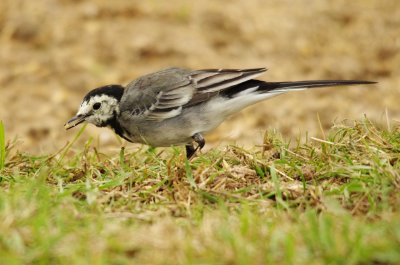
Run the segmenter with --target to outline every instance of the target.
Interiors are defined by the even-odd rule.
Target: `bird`
[[[163,147],[185,145],[187,159],[191,159],[197,151],[203,148],[206,142],[204,135],[217,127],[228,117],[251,105],[269,98],[291,91],[296,91],[311,88],[354,85],[364,85],[377,83],[372,81],[356,80],[322,80],[300,81],[270,82],[254,79],[266,72],[267,68],[235,69],[213,69],[193,70],[184,68],[172,67],[142,76],[134,80],[125,86],[118,84],[102,86],[92,90],[84,96],[76,115],[63,126],[68,130],[84,122],[93,124],[98,127],[109,127],[118,135],[129,142],[145,144],[154,147]]]

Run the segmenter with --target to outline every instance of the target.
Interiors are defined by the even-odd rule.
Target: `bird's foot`
[[[205,140],[203,136],[199,133],[197,133],[192,136],[193,141],[197,143],[197,147],[193,147],[195,146],[191,143],[186,145],[186,155],[188,160],[192,158],[197,151],[202,149],[205,145]]]

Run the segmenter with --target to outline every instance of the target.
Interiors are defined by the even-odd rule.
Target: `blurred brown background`
[[[207,138],[209,143],[219,144],[236,141],[240,144],[259,144],[266,129],[275,128],[288,137],[295,137],[308,131],[310,135],[319,135],[317,113],[325,130],[335,121],[362,118],[365,114],[374,121],[384,124],[386,108],[394,124],[400,117],[400,109],[398,105],[400,82],[400,2],[396,0],[307,0],[302,1],[280,0],[265,1],[261,0],[187,1],[180,0],[160,1],[97,0],[93,1],[75,0],[1,0],[0,5],[0,118],[5,123],[8,140],[18,136],[21,150],[39,153],[57,150],[73,137],[77,130],[64,131],[63,125],[76,111],[84,94],[93,88],[110,83],[127,83],[138,76],[170,66],[194,68],[223,68],[267,67],[269,71],[261,79],[275,81],[315,79],[362,79],[379,81],[379,85],[367,87],[334,88],[293,93],[280,96],[247,109],[229,120]],[[110,130],[88,126],[83,139],[94,136],[102,146],[120,146]]]

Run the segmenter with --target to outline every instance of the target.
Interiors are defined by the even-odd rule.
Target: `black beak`
[[[66,130],[70,129],[84,122],[86,118],[89,115],[78,115],[72,118],[69,121],[68,120],[64,126]]]

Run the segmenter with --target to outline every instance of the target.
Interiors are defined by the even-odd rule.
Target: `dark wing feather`
[[[268,69],[262,68],[254,68],[252,69],[207,69],[195,71],[191,73],[190,77],[196,89],[192,99],[186,106],[186,107],[195,105],[203,102],[218,94],[227,89],[252,79],[264,73]]]
[[[198,93],[208,93],[213,92],[220,91],[226,88],[231,87],[246,81],[252,79],[266,71],[266,68],[256,68],[254,69],[243,69],[245,70],[237,69],[212,69],[200,70],[193,72],[190,76],[194,83]]]

